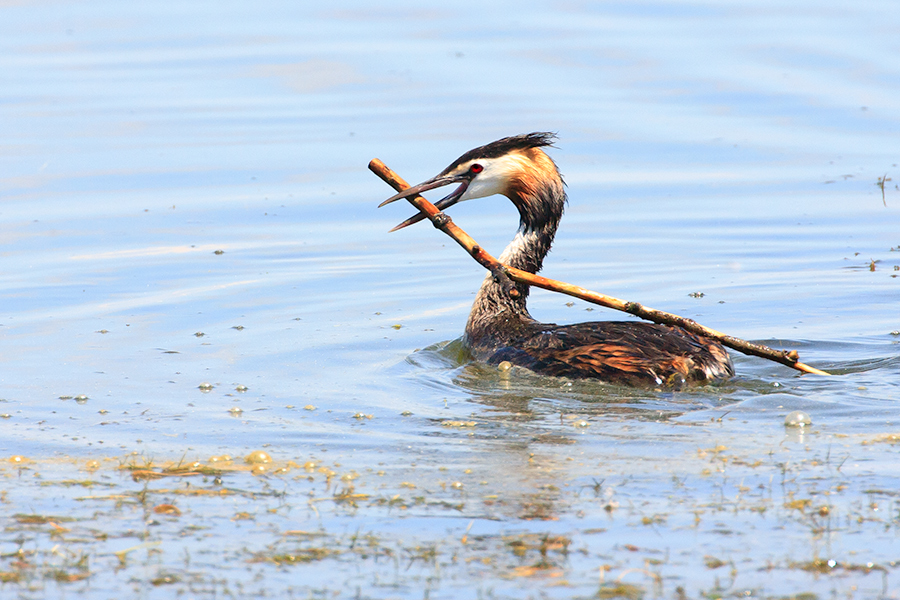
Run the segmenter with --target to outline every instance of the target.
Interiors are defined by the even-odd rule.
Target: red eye
[[[484,167],[482,165],[475,163],[477,164],[472,164],[470,167],[470,172],[476,174],[477,174],[483,171]]]

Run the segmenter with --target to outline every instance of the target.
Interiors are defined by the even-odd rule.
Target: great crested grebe
[[[545,375],[600,379],[606,382],[633,385],[674,386],[725,379],[735,374],[730,356],[719,343],[677,327],[641,322],[620,322],[604,321],[562,325],[538,322],[529,315],[526,304],[530,286],[517,282],[518,296],[509,295],[489,273],[478,292],[465,328],[464,342],[476,360],[494,365],[506,361]],[[555,139],[553,133],[538,132],[504,138],[465,153],[436,176],[387,199],[380,206],[438,187],[459,183],[458,189],[434,204],[441,210],[461,201],[499,194],[508,197],[519,211],[520,225],[516,236],[499,257],[500,263],[533,273],[538,273],[551,246],[567,201],[563,180],[555,163],[541,148],[551,146]],[[397,226],[395,230],[422,220],[423,214],[417,214]]]

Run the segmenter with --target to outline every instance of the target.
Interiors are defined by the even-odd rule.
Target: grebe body
[[[528,285],[516,282],[517,295],[508,294],[489,273],[478,291],[465,328],[464,341],[475,359],[492,365],[506,361],[542,374],[579,378],[594,378],[613,383],[674,387],[725,379],[734,375],[732,362],[726,350],[717,342],[677,327],[632,321],[603,321],[561,325],[542,323],[532,318],[527,309]],[[501,139],[465,153],[435,177],[389,198],[382,205],[442,186],[459,184],[453,193],[434,204],[442,210],[458,202],[498,194],[506,196],[517,207],[520,217],[518,233],[498,258],[503,264],[537,274],[550,249],[567,201],[563,180],[556,165],[543,149],[553,143],[555,136],[549,133],[531,133]],[[399,229],[424,219],[418,213],[393,229]]]

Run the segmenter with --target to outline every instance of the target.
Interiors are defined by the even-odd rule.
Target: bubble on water
[[[271,463],[272,459],[270,455],[266,452],[261,450],[257,450],[252,452],[245,457],[245,462],[249,464],[262,464]]]
[[[790,413],[785,417],[784,423],[786,427],[794,427],[801,428],[811,426],[811,418],[807,413],[798,410]]]

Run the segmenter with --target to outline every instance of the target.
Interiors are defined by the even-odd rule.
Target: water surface
[[[422,8],[420,4],[303,6],[274,2],[239,4],[5,3],[2,12],[0,171],[0,455],[4,477],[0,585],[10,597],[118,597],[123,589],[144,598],[234,596],[412,598],[897,597],[897,436],[900,432],[900,235],[897,178],[900,87],[896,34],[900,13],[893,3],[501,3]],[[411,182],[431,177],[464,151],[500,137],[535,130],[559,132],[552,154],[567,179],[570,204],[544,274],[691,318],[730,334],[792,350],[835,377],[802,377],[783,366],[735,354],[735,380],[688,391],[633,390],[513,372],[507,376],[465,360],[456,343],[483,272],[455,244],[427,225],[386,233],[411,212],[400,203],[375,210],[392,191],[364,168],[376,155]],[[505,199],[494,198],[453,207],[453,219],[496,255],[516,229],[515,211]],[[529,307],[540,320],[562,323],[628,317],[536,290]],[[812,427],[786,430],[783,417],[795,409],[809,413]]]

